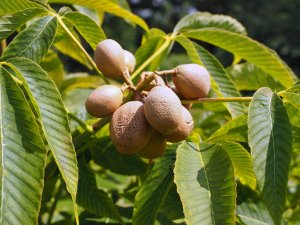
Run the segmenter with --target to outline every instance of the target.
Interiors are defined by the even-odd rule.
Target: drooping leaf
[[[229,97],[233,97],[233,96],[237,97],[241,96],[235,85],[222,65],[214,56],[202,47],[195,43],[191,43],[190,40],[183,36],[179,36],[175,39],[186,49],[187,53],[192,47],[193,51],[192,50],[193,54],[191,59],[194,63],[203,64],[209,72],[211,74],[213,90],[220,96]],[[241,114],[245,113],[245,107],[240,103],[225,103],[226,106],[233,117],[235,117]],[[189,53],[190,57],[192,53]]]
[[[282,90],[283,86],[271,76],[258,68],[254,65],[250,63],[246,62],[241,64],[236,64],[228,68],[227,69],[228,72],[239,90],[256,90],[260,88],[261,87],[268,87],[272,89],[273,90]]]
[[[141,175],[145,173],[147,165],[141,160],[139,156],[135,155],[123,155],[118,152],[109,137],[104,137],[100,139],[97,139],[90,144],[91,151],[93,160],[104,168],[108,169],[119,174],[130,175]]]
[[[217,142],[225,140],[228,141],[243,142],[247,142],[248,139],[247,134],[247,117],[246,115],[242,115],[240,116],[235,118],[223,125],[206,140],[206,141],[213,142]]]
[[[245,185],[249,186],[251,189],[255,190],[256,186],[256,179],[254,174],[253,167],[252,159],[250,154],[241,144],[234,142],[225,141],[221,143],[222,148],[227,152],[234,168],[235,174],[239,179],[242,184]]]
[[[275,224],[280,224],[282,215],[284,209],[286,198],[286,189],[287,185],[290,159],[291,159],[292,140],[292,131],[288,115],[283,103],[276,93],[274,93],[268,88],[260,88],[254,95],[249,107],[248,126],[248,134],[249,144],[251,148],[251,152],[253,159],[254,171],[257,178],[258,187],[262,194],[262,198],[272,217]]]
[[[237,215],[238,217],[244,224],[249,225],[274,225],[274,224],[270,215],[266,207],[257,193],[254,191],[245,186],[239,185],[237,187],[238,194],[237,199]]]
[[[36,17],[40,16],[48,12],[44,9],[40,8],[28,8],[26,9],[14,12],[0,16],[0,41],[6,38],[10,35],[16,30],[22,26],[22,25]]]
[[[223,151],[219,145],[213,144],[201,144],[200,148],[194,143],[188,142],[184,142],[177,148],[177,157],[174,170],[175,176],[175,181],[182,202],[187,225],[202,225],[235,224],[235,209],[236,187],[234,176],[234,171],[230,159],[225,151]]]
[[[39,4],[26,0],[12,0],[14,1],[8,0],[1,0],[0,3],[0,13],[11,13],[22,10],[32,8],[42,8]]]
[[[28,225],[35,225],[37,222],[41,201],[43,187],[44,169],[46,161],[47,152],[42,139],[39,128],[34,115],[24,95],[7,71],[0,67],[0,144],[0,153],[1,157],[0,164],[1,165],[0,172],[1,179],[0,184],[1,190],[0,195],[1,199],[0,208],[0,218],[1,224]]]
[[[170,188],[173,183],[173,170],[176,157],[176,152],[172,149],[167,149],[164,155],[157,160],[154,165],[150,173],[147,178],[144,182],[136,195],[135,199],[134,208],[134,212],[132,224],[137,225],[143,224],[144,225],[153,225],[158,212],[162,204],[168,193]]]
[[[108,218],[115,219],[120,222],[122,222],[121,217],[117,209],[112,200],[107,194],[107,193],[102,190],[97,188],[95,176],[91,169],[87,166],[86,161],[83,157],[79,157],[79,183],[77,197],[77,203],[88,211],[93,213],[99,216]]]
[[[94,50],[95,50],[98,43],[103,40],[107,38],[106,37],[103,31],[92,19],[85,15],[78,12],[69,12],[64,15],[64,18],[68,19],[76,28],[78,31],[84,38]]]
[[[73,4],[79,5],[95,9],[98,11],[103,11],[120,17],[130,21],[138,25],[145,30],[149,29],[147,25],[144,20],[127,10],[123,8],[119,5],[109,0],[50,0],[47,2],[52,3]]]
[[[205,28],[199,30],[184,32],[185,36],[210,43],[226,50],[232,53],[237,56],[242,58],[252,63],[265,72],[269,74],[279,81],[283,86],[288,87],[294,83],[295,77],[294,73],[291,70],[279,57],[276,53],[262,44],[257,42],[246,36],[232,32],[227,31],[215,28]]]
[[[5,50],[2,55],[2,59],[5,60],[16,57],[25,57],[37,62],[40,62],[45,55],[46,55],[54,40],[55,35],[57,26],[57,21],[56,17],[50,16],[46,16],[36,21],[29,26],[16,36],[12,42],[8,46]]]
[[[57,53],[51,50],[49,50],[47,54],[40,63],[41,67],[45,70],[59,88],[62,83],[64,78],[64,66]]]
[[[18,77],[22,80],[24,87],[28,90],[27,93],[41,119],[41,125],[43,128],[44,133],[50,149],[52,153],[63,178],[66,183],[67,189],[70,193],[74,202],[75,215],[77,213],[75,203],[78,180],[78,172],[76,156],[73,144],[66,110],[63,103],[57,87],[45,71],[36,63],[26,58],[14,58],[9,61],[20,73],[22,76]]]
[[[177,33],[187,31],[204,28],[217,28],[243,34],[246,34],[246,30],[245,30],[244,26],[235,19],[229,16],[223,15],[213,14],[206,12],[197,12],[190,15],[188,15],[183,18],[179,21],[175,27],[173,32]]]

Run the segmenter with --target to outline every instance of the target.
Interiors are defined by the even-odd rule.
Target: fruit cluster
[[[173,143],[185,140],[191,132],[194,124],[192,116],[186,107],[182,106],[180,99],[196,99],[205,97],[210,89],[210,76],[207,70],[202,66],[195,64],[184,64],[166,72],[143,72],[137,86],[132,85],[130,78],[130,73],[134,70],[135,64],[135,57],[129,52],[125,50],[114,40],[108,39],[99,43],[95,52],[95,62],[98,68],[105,76],[116,79],[123,79],[129,84],[128,88],[136,93],[133,98],[132,95],[124,96],[124,90],[119,87],[112,85],[103,85],[93,91],[86,101],[86,108],[89,113],[96,117],[101,118],[112,115],[109,129],[111,139],[119,152],[125,154],[138,154],[145,158],[156,158],[160,156],[164,153],[167,141]],[[163,79],[159,75],[171,75],[175,87],[170,87],[166,85]],[[147,79],[151,75],[151,79]]]

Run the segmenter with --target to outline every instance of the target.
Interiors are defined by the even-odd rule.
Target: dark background
[[[274,0],[270,1],[252,0],[248,1],[236,0],[186,0],[182,1],[178,0],[129,0],[130,7],[134,13],[139,15],[148,23],[149,27],[157,27],[167,32],[171,32],[176,24],[183,16],[196,11],[207,11],[213,13],[229,15],[235,18],[243,24],[246,28],[250,37],[274,49],[293,70],[296,74],[300,75],[300,0]],[[142,32],[139,28],[135,28],[115,16],[107,15],[105,19],[103,27],[108,37],[119,41],[121,45],[134,52],[139,45],[141,38]],[[223,53],[210,46],[206,46],[211,51],[216,54],[225,65],[229,63]],[[175,46],[175,52],[179,53],[183,50]]]

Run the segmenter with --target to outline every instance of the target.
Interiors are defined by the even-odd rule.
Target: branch
[[[222,97],[218,98],[201,98],[193,100],[182,100],[181,103],[183,104],[187,104],[191,103],[195,104],[199,103],[214,102],[250,102],[252,99],[252,97]]]

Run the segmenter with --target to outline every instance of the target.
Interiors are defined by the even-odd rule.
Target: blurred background
[[[167,0],[129,0],[128,2],[132,11],[137,14],[145,20],[151,28],[155,27],[163,30],[166,32],[171,32],[178,21],[186,15],[198,11],[207,11],[213,13],[229,15],[235,18],[243,24],[246,28],[250,37],[262,43],[275,50],[281,57],[292,69],[299,77],[300,71],[300,0],[275,0],[269,1],[253,0],[249,1],[229,0]],[[136,28],[117,17],[106,14],[103,25],[103,28],[108,37],[116,40],[123,46],[133,52],[137,49],[141,40],[142,30]],[[184,51],[179,46],[175,46],[172,57],[164,63],[163,67],[171,66],[179,61],[187,61],[184,55]],[[231,63],[231,57],[227,57],[226,53],[211,46],[204,46],[209,50],[215,54],[221,61],[226,66]]]

